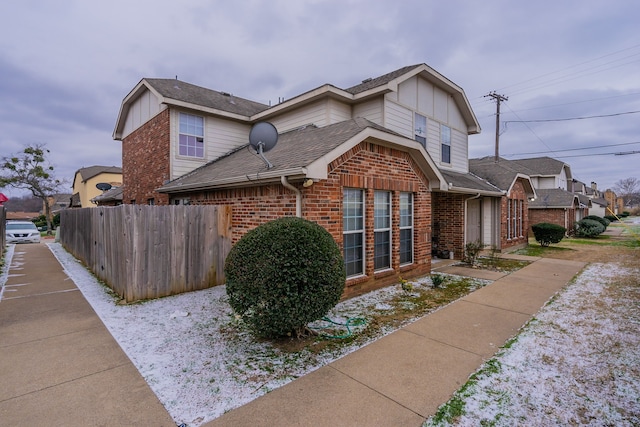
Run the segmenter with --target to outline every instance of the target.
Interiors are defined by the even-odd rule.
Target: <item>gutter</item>
[[[301,204],[302,200],[301,193],[296,187],[289,183],[285,175],[281,175],[281,182],[284,187],[291,190],[295,193],[296,197],[296,216],[300,218],[302,217],[301,212]]]

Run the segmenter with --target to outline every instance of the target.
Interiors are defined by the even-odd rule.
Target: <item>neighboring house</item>
[[[584,195],[588,198],[590,203],[586,203],[581,197],[581,203],[588,206],[588,213],[585,215],[593,215],[603,217],[611,214],[606,211],[607,202],[604,198],[603,194],[599,191],[595,182],[591,182],[591,186],[587,186],[586,184],[574,179],[573,182],[573,192],[580,196]]]
[[[536,189],[537,196],[535,200],[529,203],[529,215],[531,224],[544,223],[550,223],[559,225],[566,228],[567,233],[571,233],[574,229],[575,222],[585,216],[584,211],[587,207],[581,207],[579,195],[557,188],[559,189]]]
[[[122,195],[123,191],[122,185],[118,187],[113,187],[105,191],[101,194],[91,199],[92,203],[98,206],[117,206],[123,204],[123,199]]]
[[[608,216],[613,214],[618,215],[622,213],[625,209],[624,205],[624,201],[622,197],[618,197],[616,193],[612,189],[607,189],[604,193],[604,198],[607,203],[606,211]]]
[[[61,211],[70,207],[71,199],[73,194],[57,194],[46,198],[49,205],[51,214],[55,215]],[[43,201],[43,212],[45,212],[44,205]]]
[[[103,183],[114,186],[118,186],[122,185],[122,168],[113,166],[92,166],[79,169],[75,174],[72,186],[73,190],[73,194],[71,198],[71,207],[96,207],[90,200],[104,192],[96,186]]]
[[[499,240],[495,241],[481,240],[483,244],[502,250],[519,248],[527,245],[531,221],[530,214],[531,200],[536,198],[536,192],[525,167],[500,157],[496,160],[494,156],[468,160],[471,173],[485,180],[500,190],[504,196],[498,199],[488,198],[479,196],[473,200],[477,200],[480,208],[479,215],[485,215],[489,212],[497,212],[499,216],[492,215],[494,223],[493,227],[499,230]]]
[[[142,79],[123,100],[113,136],[123,144],[123,202],[151,204],[232,204],[232,234],[234,243],[250,229],[281,216],[298,215],[326,227],[343,250],[348,277],[346,294],[353,294],[395,282],[399,274],[410,277],[430,272],[432,240],[461,257],[466,243],[487,233],[486,241],[499,242],[499,211],[484,212],[474,206],[476,197],[485,197],[499,205],[505,192],[468,172],[468,136],[481,130],[463,90],[424,63],[400,69],[346,89],[327,84],[280,103],[270,106],[172,79]],[[248,145],[250,129],[258,122],[272,122],[280,136],[276,146],[261,158]],[[472,211],[473,231],[465,226]]]
[[[542,222],[550,222],[567,228],[567,232],[571,233],[574,228],[574,224],[588,214],[588,210],[592,204],[588,198],[575,193],[574,186],[579,186],[572,176],[570,165],[564,162],[546,156],[542,157],[512,160],[516,164],[527,171],[536,190],[537,198],[529,204],[530,225]]]

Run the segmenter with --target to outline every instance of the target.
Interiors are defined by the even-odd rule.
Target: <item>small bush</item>
[[[434,288],[440,288],[445,281],[446,277],[438,274],[432,274],[431,276],[431,280]]]
[[[479,240],[475,242],[471,242],[466,244],[464,254],[464,261],[473,266],[476,262],[477,257],[484,246]]]
[[[621,215],[619,216],[622,218],[624,218],[630,216],[630,212],[627,211],[623,211]]]
[[[304,333],[308,323],[320,319],[339,302],[344,290],[346,275],[341,251],[329,232],[317,224],[297,217],[285,217],[263,224],[244,235],[232,248],[225,262],[226,288],[231,306],[256,335],[268,338],[291,335],[299,336]]]
[[[606,218],[600,217],[596,215],[589,215],[582,218],[585,219],[594,220],[599,222],[603,225],[605,229],[605,231],[609,224],[610,226],[611,221]]]
[[[596,237],[606,230],[605,229],[601,222],[591,219],[586,218],[581,220],[576,223],[576,236],[581,237],[589,237],[587,238]]]
[[[615,216],[611,215],[607,215],[605,216],[603,217],[611,222],[613,222],[617,221],[617,218]]]
[[[556,224],[548,223],[540,223],[532,225],[532,230],[534,234],[536,241],[540,243],[540,245],[544,247],[548,247],[552,243],[559,243],[564,237],[566,232],[566,228]]]

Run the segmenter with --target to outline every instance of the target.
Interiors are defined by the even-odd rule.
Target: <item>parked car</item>
[[[6,243],[40,243],[40,233],[34,223],[29,221],[6,221]]]

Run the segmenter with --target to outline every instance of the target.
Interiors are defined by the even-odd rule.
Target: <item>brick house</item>
[[[123,100],[114,132],[114,139],[122,141],[124,182],[122,202],[156,204],[232,204],[232,232],[234,241],[259,224],[286,215],[297,215],[320,224],[330,232],[342,249],[348,274],[346,294],[354,294],[396,282],[399,274],[407,278],[428,273],[431,266],[432,241],[461,256],[470,231],[467,225],[470,210],[475,214],[473,232],[498,233],[491,227],[500,227],[499,211],[480,216],[480,209],[468,209],[478,196],[501,200],[504,194],[502,190],[468,172],[468,136],[479,132],[480,128],[463,90],[424,63],[403,68],[345,89],[327,84],[272,106],[261,104],[226,93],[203,88],[173,79],[143,79]],[[278,130],[278,143],[262,159],[248,144],[250,130],[258,122],[270,122]]]
[[[496,160],[494,156],[468,160],[471,173],[485,180],[501,190],[503,196],[498,199],[478,197],[479,203],[486,206],[487,210],[498,212],[499,216],[498,223],[494,225],[498,230],[497,239],[491,242],[483,241],[484,245],[493,246],[502,251],[516,249],[527,245],[531,220],[530,215],[530,202],[536,198],[536,191],[525,167],[500,157]]]
[[[556,224],[566,228],[568,234],[572,233],[574,229],[575,223],[584,217],[584,212],[587,208],[581,203],[578,195],[558,188],[559,189],[536,189],[537,198],[529,204],[529,215],[531,225],[544,222],[549,223]]]

